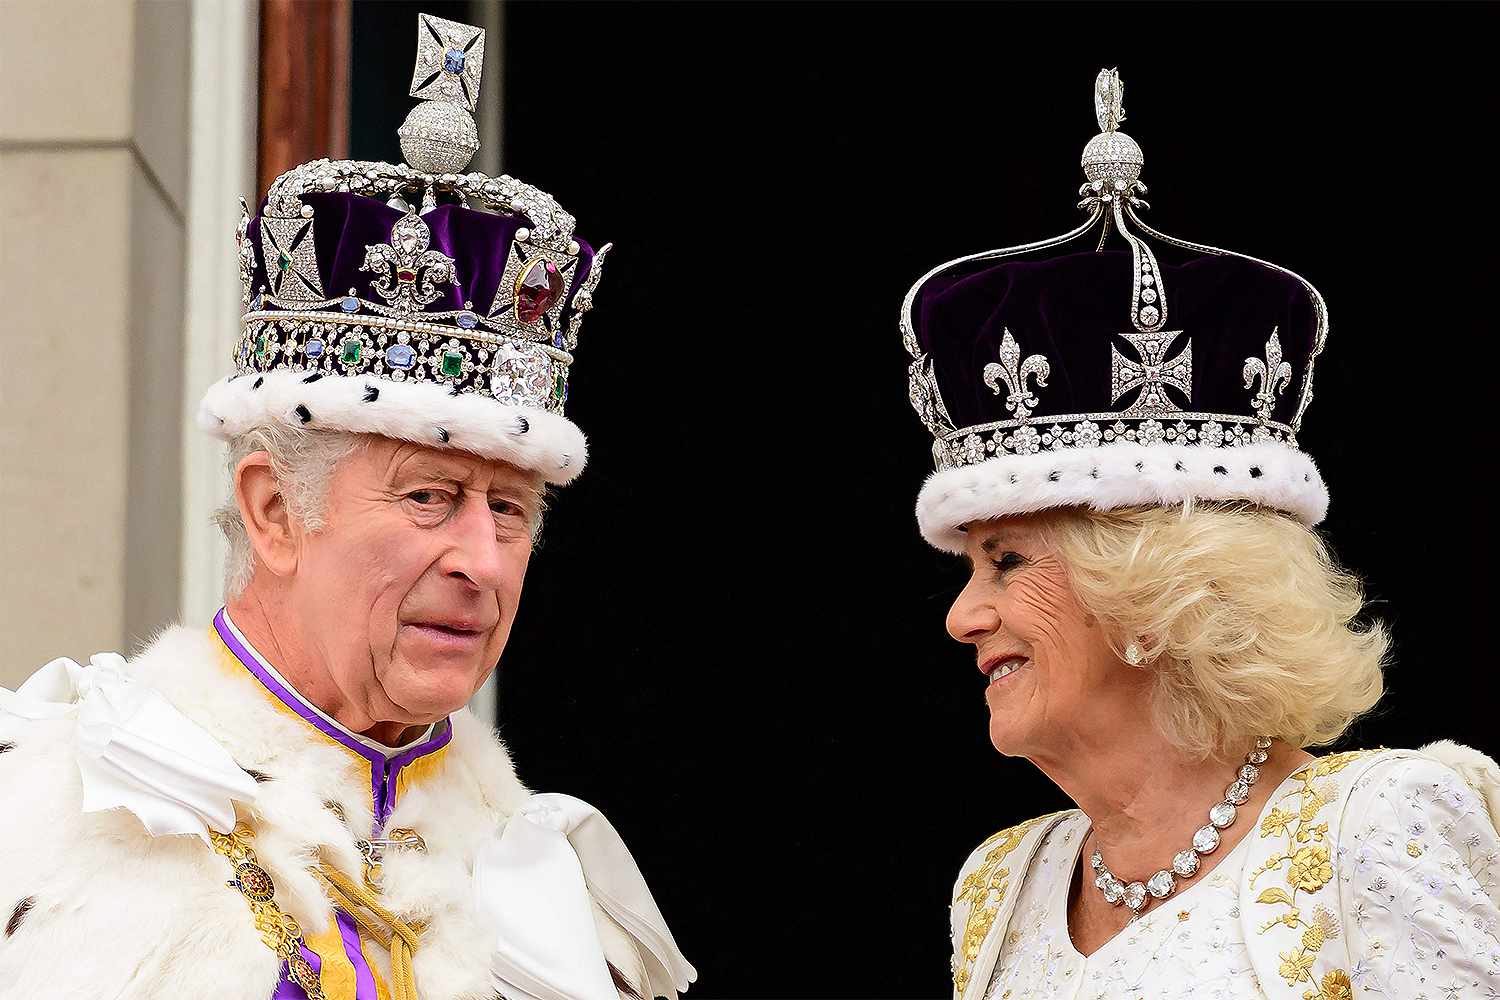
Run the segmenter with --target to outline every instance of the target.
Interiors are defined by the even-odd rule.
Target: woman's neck
[[[1147,878],[1157,870],[1170,867],[1173,856],[1191,845],[1193,833],[1208,822],[1208,809],[1221,800],[1245,754],[1253,748],[1253,738],[1225,751],[1233,756],[1196,760],[1180,751],[1148,724],[1131,731],[1085,737],[1059,752],[1033,756],[1031,760],[1074,800],[1093,823],[1088,851],[1099,850],[1112,871],[1125,881]],[[1248,827],[1246,816],[1254,817],[1273,789],[1309,756],[1278,742],[1271,749],[1249,800],[1240,807],[1236,823],[1224,831],[1225,855]]]

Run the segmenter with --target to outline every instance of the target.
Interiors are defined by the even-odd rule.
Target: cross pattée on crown
[[[409,95],[424,100],[437,100],[460,104],[469,112],[474,112],[479,91],[483,64],[485,29],[424,14],[419,14],[417,57]]]
[[[1130,359],[1121,354],[1115,345],[1111,344],[1111,403],[1117,402],[1128,393],[1137,388],[1141,391],[1134,401],[1121,415],[1159,415],[1181,412],[1166,391],[1168,385],[1182,393],[1186,402],[1191,402],[1192,371],[1191,340],[1186,340],[1181,351],[1171,359],[1165,359],[1172,344],[1182,330],[1145,333],[1120,333],[1134,348],[1140,360]]]

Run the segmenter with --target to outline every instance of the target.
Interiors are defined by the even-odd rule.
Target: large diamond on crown
[[[507,344],[502,345],[496,350],[491,369],[490,386],[492,394],[497,401],[511,405],[545,408],[554,384],[553,359],[541,346],[532,344]]]

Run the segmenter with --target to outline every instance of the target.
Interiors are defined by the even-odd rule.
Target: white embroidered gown
[[[1500,837],[1482,800],[1457,773],[1435,762],[1406,752],[1391,752],[1355,775],[1345,794],[1333,774],[1312,778],[1301,769],[1276,790],[1254,829],[1207,875],[1192,879],[1087,958],[1073,947],[1066,924],[1067,895],[1090,820],[1078,811],[1062,815],[1044,835],[1020,882],[1009,887],[1017,893],[999,950],[984,997],[991,1000],[1346,1000],[1371,996],[1396,1000],[1477,1000],[1500,997]],[[1329,826],[1322,808],[1347,794],[1345,807],[1328,844],[1320,843]],[[1286,858],[1247,883],[1246,877],[1279,857]],[[1242,813],[1239,823],[1258,821]]]

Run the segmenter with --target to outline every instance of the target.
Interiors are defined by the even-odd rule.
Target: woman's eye
[[[995,566],[1002,571],[1013,569],[1023,564],[1026,560],[1020,554],[1012,551],[1004,552],[1000,557],[993,560]]]

